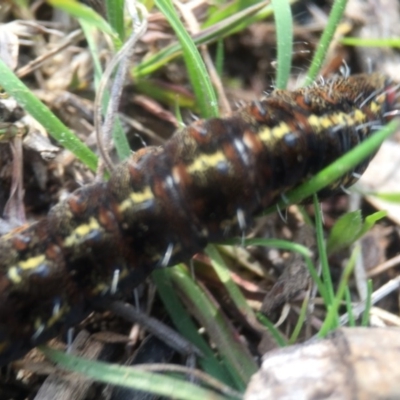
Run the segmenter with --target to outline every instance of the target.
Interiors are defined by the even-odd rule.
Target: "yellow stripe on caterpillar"
[[[65,238],[64,243],[64,247],[71,247],[79,244],[92,233],[97,230],[98,231],[102,229],[102,228],[98,221],[93,217],[89,218],[89,223],[80,225],[74,229],[70,235]]]
[[[266,127],[261,130],[260,131],[258,135],[262,142],[269,144],[276,141],[277,140],[281,139],[287,134],[291,133],[291,130],[289,126],[284,122],[283,122],[273,128],[270,128]]]
[[[118,208],[120,212],[124,212],[127,210],[131,210],[133,206],[134,207],[146,202],[154,199],[154,195],[149,186],[147,186],[140,192],[132,192],[130,193],[128,198],[121,202]]]
[[[20,261],[17,265],[10,267],[7,274],[8,278],[15,284],[21,283],[22,280],[21,273],[26,271],[35,269],[45,262],[46,258],[45,255],[39,255],[34,257],[31,257],[24,261]]]
[[[211,154],[203,154],[195,159],[192,163],[187,166],[187,170],[189,174],[200,173],[206,172],[207,170],[212,169],[217,167],[219,163],[227,163],[228,160],[222,151],[218,151]]]

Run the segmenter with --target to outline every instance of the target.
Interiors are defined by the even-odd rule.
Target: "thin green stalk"
[[[93,361],[66,354],[60,351],[41,346],[40,349],[46,356],[55,362],[59,363],[65,369],[81,373],[97,381],[115,385],[127,387],[163,396],[170,398],[186,400],[202,400],[210,398],[217,400],[226,400],[226,397],[204,388],[195,383],[188,382],[178,378],[161,374],[144,371],[139,367],[128,367],[97,361]]]
[[[226,367],[231,374],[235,382],[239,389],[243,389],[248,383],[252,374],[256,372],[257,366],[246,346],[238,339],[236,330],[231,325],[217,305],[209,297],[206,291],[197,285],[189,275],[183,266],[176,266],[171,272],[172,279],[188,307],[199,322],[206,330],[211,339],[225,363]]]
[[[124,15],[124,6],[125,0],[105,0],[107,19],[111,26],[118,35],[123,44],[125,38]]]
[[[313,196],[313,202],[315,213],[315,223],[318,252],[322,270],[322,275],[325,287],[327,289],[328,297],[328,303],[325,305],[328,307],[332,304],[334,297],[334,292],[333,285],[330,272],[324,237],[323,225],[322,220],[322,214],[320,206],[317,195],[315,193]]]
[[[293,20],[291,12],[290,2],[287,0],[271,0],[274,12],[277,40],[277,61],[276,82],[275,84],[278,89],[285,89],[290,75],[293,50]]]
[[[349,37],[345,37],[340,39],[340,43],[348,46],[367,47],[377,47],[382,48],[386,47],[393,48],[400,48],[400,37],[394,38],[382,38],[376,39],[372,38],[368,38],[362,39],[364,38]]]
[[[309,294],[308,292],[303,301],[298,320],[291,336],[289,340],[289,344],[295,344],[297,340],[305,321],[307,316],[307,312],[309,304]]]
[[[235,305],[246,318],[251,321],[255,321],[256,317],[253,311],[249,305],[246,299],[236,284],[232,279],[230,272],[223,259],[217,249],[214,245],[208,245],[205,250],[206,254],[210,257],[212,265],[220,280],[229,294],[230,298]]]
[[[163,13],[174,30],[182,47],[183,55],[191,84],[195,93],[201,113],[201,117],[208,118],[215,117],[219,115],[218,106],[218,102],[205,65],[192,39],[179,19],[177,14],[169,0],[155,0],[156,5]]]
[[[315,80],[320,70],[323,63],[330,44],[337,28],[343,16],[345,8],[347,4],[347,0],[335,0],[332,7],[327,24],[321,37],[318,46],[317,50],[314,55],[311,65],[304,83],[304,87],[305,86],[312,84]]]
[[[95,26],[110,37],[116,49],[118,49],[122,46],[122,42],[115,31],[103,17],[97,13],[94,9],[79,2],[74,0],[47,0],[47,2],[53,6],[62,10],[74,17],[78,19],[86,21],[93,26]]]
[[[360,247],[358,246],[354,248],[349,261],[344,269],[341,280],[340,280],[337,292],[333,302],[329,307],[326,317],[322,326],[318,333],[318,337],[325,337],[329,331],[338,327],[339,314],[338,311],[347,288],[348,288],[348,282],[353,271],[356,263],[357,258],[360,252]]]
[[[205,29],[197,34],[193,35],[192,39],[197,46],[201,44],[208,44],[224,38],[236,32],[244,29],[256,21],[264,19],[272,14],[272,7],[263,5],[264,3],[257,4],[229,17],[213,26]],[[133,69],[132,73],[135,78],[140,78],[148,75],[155,71],[182,54],[182,45],[179,43],[173,43],[152,56],[147,58]]]
[[[257,316],[261,324],[265,326],[272,335],[280,347],[286,347],[288,344],[286,339],[285,338],[270,320],[264,315],[258,312]]]
[[[96,35],[95,34],[97,28],[89,22],[83,19],[80,19],[79,22],[81,26],[83,32],[88,45],[89,50],[92,58],[94,69],[94,73],[95,87],[97,88],[101,78],[102,72],[101,62],[99,56],[99,52],[95,40]]]
[[[208,344],[200,334],[188,311],[184,306],[178,296],[172,280],[171,269],[162,269],[153,271],[152,278],[157,287],[158,293],[162,299],[163,303],[171,318],[173,323],[180,333],[188,339],[192,343],[198,347],[205,356],[198,359],[198,363],[208,374],[231,386],[235,385],[224,365],[220,363],[216,356],[214,351],[210,348]]]
[[[365,327],[369,325],[370,312],[372,304],[372,300],[373,284],[371,279],[370,278],[367,282],[367,295],[366,300],[365,309],[362,316],[361,325]]]
[[[350,291],[349,287],[347,287],[345,293],[346,308],[348,316],[348,325],[351,327],[355,327],[356,325],[355,319],[354,317],[352,304]]]
[[[97,158],[91,150],[77,138],[75,134],[56,117],[28,88],[7,66],[0,58],[0,85],[9,95],[13,96],[20,106],[41,124],[47,131],[60,145],[69,150],[80,160],[88,166],[91,170],[96,170],[97,164]]]

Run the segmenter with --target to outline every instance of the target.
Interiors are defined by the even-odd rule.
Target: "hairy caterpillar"
[[[211,241],[220,240],[233,234],[236,228],[245,230],[254,215],[273,203],[283,192],[300,184],[358,144],[389,119],[390,113],[396,109],[396,88],[386,77],[379,74],[365,75],[336,78],[323,84],[293,91],[276,90],[264,99],[249,104],[227,117],[198,121],[178,132],[162,147],[147,147],[117,167],[108,182],[89,185],[78,190],[54,207],[45,219],[27,228],[0,238],[0,365],[4,365],[81,320],[91,311],[91,300],[123,291],[138,284],[155,268],[167,266],[187,260]],[[354,183],[356,175],[363,172],[368,162],[364,162],[333,185],[328,191]]]

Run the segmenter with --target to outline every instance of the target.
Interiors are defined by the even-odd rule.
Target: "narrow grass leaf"
[[[286,347],[288,344],[286,339],[270,320],[264,315],[260,313],[257,314],[258,319],[262,325],[264,325],[272,335],[280,347]]]
[[[387,212],[385,210],[381,210],[374,213],[370,215],[365,218],[365,222],[360,233],[359,238],[372,229],[375,224],[379,221],[387,216]]]
[[[264,2],[248,8],[220,22],[214,26],[205,29],[197,34],[193,35],[192,39],[195,45],[208,44],[219,40],[245,28],[255,22],[254,18],[258,21],[272,15],[272,7],[263,5],[268,2]],[[155,71],[177,57],[182,56],[182,45],[178,42],[170,45],[144,60],[131,71],[135,79],[144,77]]]
[[[96,171],[97,162],[97,158],[91,150],[84,144],[47,108],[26,86],[5,64],[0,58],[0,85],[9,95],[13,96],[20,106],[22,107],[46,129],[49,135],[53,137],[61,146],[71,151],[74,155],[91,169]]]
[[[375,192],[373,193],[366,193],[366,195],[375,197],[388,202],[396,203],[400,203],[400,193],[396,192],[390,193],[379,193]]]
[[[122,45],[122,41],[119,39],[118,35],[102,16],[99,15],[94,9],[79,2],[75,0],[48,0],[49,4],[56,8],[58,8],[75,17],[86,21],[93,26],[95,26],[103,32],[109,35],[118,50]]]
[[[353,311],[352,305],[350,288],[348,287],[346,287],[345,293],[345,297],[346,307],[348,318],[348,326],[351,327],[355,327],[356,325],[354,316]]]
[[[177,91],[177,88],[156,80],[144,79],[135,82],[135,87],[138,92],[149,96],[153,99],[157,100],[165,104],[172,106],[177,106],[183,108],[189,108],[194,111],[197,112],[196,104],[194,96],[189,93],[185,92],[181,92]]]
[[[210,257],[211,263],[221,282],[224,286],[228,293],[232,302],[243,315],[250,321],[256,321],[256,317],[253,311],[247,302],[244,296],[234,281],[232,280],[230,272],[223,259],[217,249],[214,245],[208,245],[205,250],[206,254]]]
[[[382,48],[386,47],[393,48],[400,48],[400,38],[376,38],[378,39],[370,38],[369,39],[365,38],[345,37],[340,39],[340,43],[348,46],[367,47],[377,47]]]
[[[172,269],[171,273],[176,289],[179,291],[187,306],[199,322],[205,329],[211,340],[216,346],[220,355],[239,390],[243,390],[249,382],[251,375],[257,371],[257,365],[245,345],[240,340],[236,331],[212,299],[210,299],[206,291],[199,287],[188,274],[186,270],[181,266]]]
[[[371,306],[372,306],[372,301],[373,283],[371,279],[370,278],[367,282],[367,292],[365,309],[362,315],[361,324],[361,326],[367,327],[369,323]]]
[[[152,278],[156,285],[159,294],[175,326],[183,336],[200,349],[205,356],[197,360],[205,372],[230,386],[234,386],[234,383],[224,365],[219,362],[211,349],[203,337],[199,334],[198,329],[191,318],[187,310],[183,305],[179,298],[173,285],[170,270],[162,269],[153,271]]]
[[[302,328],[307,317],[307,313],[309,302],[309,294],[307,294],[302,303],[302,304],[298,320],[295,327],[289,340],[289,344],[294,344],[296,343]]]
[[[306,78],[304,84],[305,86],[309,85],[314,82],[320,70],[323,63],[330,44],[337,28],[342,18],[347,4],[347,0],[335,0],[332,7],[326,26],[321,37]]]
[[[346,291],[348,288],[348,283],[355,266],[357,258],[360,253],[360,247],[356,246],[353,251],[351,255],[350,259],[347,264],[343,271],[341,279],[339,283],[336,295],[332,304],[329,305],[328,311],[323,324],[317,336],[321,338],[326,336],[330,331],[336,329],[339,325],[339,308]]]
[[[105,4],[107,19],[110,25],[115,32],[117,32],[121,43],[123,43],[125,38],[124,15],[124,6],[125,0],[105,0]]]
[[[178,17],[169,0],[155,0],[156,5],[164,14],[177,36],[182,48],[187,71],[188,72],[191,84],[195,93],[202,117],[209,118],[218,116],[219,112],[217,99],[204,63],[193,41]]]
[[[272,4],[274,12],[277,40],[277,61],[276,84],[277,89],[285,89],[290,75],[293,50],[293,20],[291,12],[290,2],[287,0],[272,0]]]
[[[86,21],[82,19],[83,20],[79,20],[81,27],[88,45],[89,50],[92,58],[94,69],[94,75],[95,87],[97,88],[101,78],[102,72],[101,62],[99,56],[99,52],[95,40],[96,27]]]
[[[333,304],[334,295],[334,291],[328,260],[325,243],[324,236],[322,217],[322,213],[318,199],[317,195],[315,193],[313,196],[313,202],[315,214],[315,221],[316,235],[318,251],[322,272],[323,281],[328,295],[328,303],[324,303],[328,307]]]
[[[246,0],[245,2],[238,0],[236,0],[226,4],[222,4],[218,7],[215,7],[213,12],[209,16],[203,24],[203,27],[206,27],[214,25],[223,20],[230,17],[230,16],[234,15],[247,8],[261,2],[260,0]]]
[[[97,361],[93,361],[66,354],[60,351],[54,350],[47,347],[41,346],[40,349],[48,358],[57,363],[64,368],[75,372],[79,372],[99,382],[115,385],[127,387],[170,398],[186,400],[203,400],[207,398],[211,398],[217,400],[226,400],[226,397],[204,388],[196,384],[177,378],[155,373],[144,371],[137,367],[128,367]]]

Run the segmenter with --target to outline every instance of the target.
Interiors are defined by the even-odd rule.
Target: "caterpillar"
[[[12,232],[0,238],[0,366],[22,356],[30,349],[78,323],[91,311],[93,299],[125,292],[141,282],[153,269],[169,266],[189,259],[210,241],[217,241],[246,230],[255,215],[275,202],[282,193],[297,186],[361,142],[388,121],[397,106],[397,87],[386,77],[377,73],[335,78],[317,85],[292,91],[276,90],[263,99],[248,104],[227,117],[199,120],[179,131],[162,147],[146,147],[115,168],[108,182],[84,186],[56,205],[44,219],[29,227]],[[366,160],[326,190],[325,194],[331,193],[341,186],[349,187],[368,165]]]

